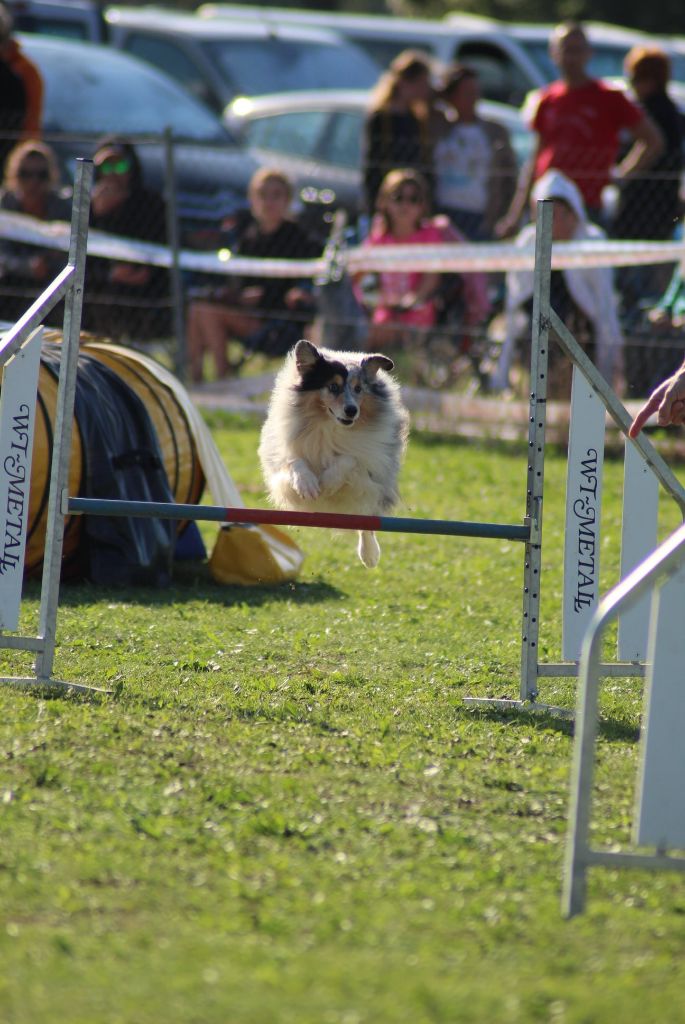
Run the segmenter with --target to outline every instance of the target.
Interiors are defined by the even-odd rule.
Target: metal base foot
[[[483,698],[464,698],[464,703],[470,706],[497,708],[504,710],[511,710],[529,713],[539,713],[553,715],[559,717],[571,719],[575,717],[575,710],[536,702],[511,699]]]
[[[33,689],[54,694],[61,693],[76,693],[97,696],[111,696],[114,691],[78,683],[69,682],[53,679],[43,679],[29,676],[27,677],[0,677],[0,684],[26,689]]]

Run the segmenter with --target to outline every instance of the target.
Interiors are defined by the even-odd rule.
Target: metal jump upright
[[[52,677],[55,647],[64,528],[63,496],[68,480],[77,365],[79,349],[91,190],[93,175],[93,161],[79,159],[76,168],[69,249],[66,267],[0,341],[0,365],[4,366],[29,343],[40,347],[42,319],[61,299],[65,299],[62,355],[60,366],[51,468],[38,634],[35,638],[0,633],[0,647],[36,653],[33,676],[0,677],[0,682],[16,686],[66,689],[87,692],[102,692],[93,687],[56,680]],[[22,557],[13,568],[20,591],[23,572],[23,545]],[[36,359],[32,409],[35,405],[38,365]],[[2,586],[10,585],[8,574],[3,572]],[[24,510],[28,510],[28,479]]]

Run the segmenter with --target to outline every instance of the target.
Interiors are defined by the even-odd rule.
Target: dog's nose
[[[352,419],[357,415],[358,409],[356,405],[349,404],[344,406],[344,412],[346,417]]]

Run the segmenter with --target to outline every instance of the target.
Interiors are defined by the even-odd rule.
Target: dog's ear
[[[387,356],[380,354],[372,354],[363,358],[361,362],[362,369],[370,380],[374,378],[379,370],[391,371],[394,367],[394,361]]]
[[[301,376],[314,366],[322,357],[318,349],[309,341],[302,339],[295,346],[294,352],[296,365],[297,369]]]

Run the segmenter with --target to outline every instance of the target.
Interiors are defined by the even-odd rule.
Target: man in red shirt
[[[601,193],[611,179],[622,180],[638,176],[658,158],[664,145],[661,133],[653,121],[621,92],[587,75],[587,65],[591,55],[591,47],[580,23],[567,21],[555,27],[550,40],[550,54],[560,71],[560,79],[537,91],[527,100],[523,110],[524,117],[538,138],[530,161],[523,170],[516,194],[507,213],[497,226],[497,235],[503,237],[515,231],[527,203],[532,183],[552,168],[562,171],[576,183],[582,194],[589,217],[594,220],[601,218]],[[612,175],[619,148],[621,132],[625,129],[634,139],[633,145]]]

